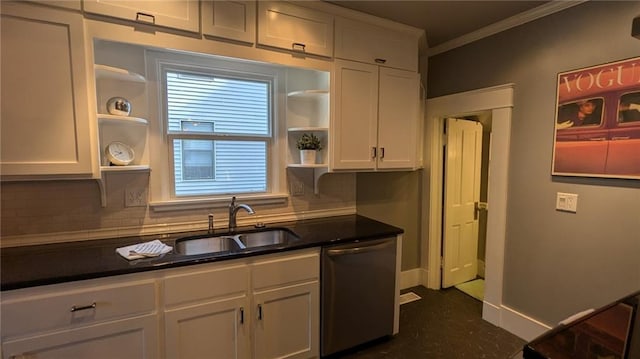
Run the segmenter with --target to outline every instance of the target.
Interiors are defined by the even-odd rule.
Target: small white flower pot
[[[300,154],[301,164],[306,165],[315,164],[316,162],[316,157],[317,151],[315,150],[300,150]]]

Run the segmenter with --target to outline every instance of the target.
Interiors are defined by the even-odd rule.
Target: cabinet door
[[[256,5],[255,1],[222,1],[204,0],[202,3],[202,31],[204,35],[208,35],[250,43],[255,43],[255,27]]]
[[[148,1],[134,0],[129,1],[125,0],[84,0],[84,9],[86,12],[129,20],[135,21],[141,23],[172,28],[194,32],[199,32],[199,4],[197,0]]]
[[[54,175],[72,177],[90,177],[92,170],[86,67],[84,48],[83,19],[81,14],[26,4],[3,2],[1,6],[1,87],[0,91],[1,111],[1,169],[3,176],[44,175]]]
[[[336,18],[335,57],[345,59],[377,64],[387,67],[418,71],[418,41],[416,36],[410,33],[402,32],[343,18]]]
[[[152,359],[158,357],[158,323],[156,314],[114,321],[74,329],[51,332],[45,334],[32,336],[22,339],[3,340],[2,347],[2,355],[6,358],[20,357],[23,355],[30,358],[93,358],[97,359],[126,358],[143,358]]]
[[[417,147],[419,112],[419,73],[381,67],[379,75],[379,99],[378,122],[378,168],[383,169],[406,168],[416,168]]]
[[[305,53],[329,57],[333,57],[333,19],[331,15],[278,1],[258,1],[259,12],[258,19],[258,43],[264,45]]]
[[[377,126],[378,92],[378,66],[345,61],[335,60],[335,111],[331,131],[332,140],[332,169],[375,169]]]
[[[199,304],[165,311],[165,341],[167,358],[183,359],[188,358],[198,359],[210,357],[236,359],[250,357],[249,325],[248,300],[246,296],[241,297]]]
[[[263,292],[254,292],[255,324],[254,342],[255,358],[307,358],[319,356],[319,283],[315,281],[309,283],[290,286]]]

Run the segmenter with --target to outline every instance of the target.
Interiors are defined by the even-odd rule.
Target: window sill
[[[154,212],[161,212],[183,210],[220,208],[227,207],[231,201],[231,197],[226,197],[222,198],[205,198],[177,199],[162,201],[150,201],[149,206]],[[242,195],[236,196],[237,202],[246,203],[253,205],[278,204],[282,204],[288,202],[289,194],[283,194],[253,195]]]

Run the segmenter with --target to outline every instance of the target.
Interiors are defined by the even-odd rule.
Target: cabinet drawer
[[[277,256],[268,259],[256,261],[251,265],[252,273],[252,288],[255,290],[265,289],[269,287],[287,285],[285,284],[319,279],[319,253],[315,249],[314,251],[301,253],[297,255]]]
[[[164,284],[164,293],[165,305],[172,306],[210,299],[218,297],[235,295],[248,291],[248,267],[242,263],[237,265],[220,265],[204,270],[192,271],[165,277]]]
[[[328,14],[279,1],[258,1],[258,43],[264,45],[280,48],[301,53],[306,53],[329,57],[333,56],[333,16]]]
[[[418,39],[411,34],[343,18],[336,18],[335,57],[344,59],[376,64],[388,67],[418,71]]]
[[[154,311],[156,305],[155,284],[153,280],[135,282],[119,285],[103,285],[75,290],[58,290],[56,286],[21,291],[15,295],[11,292],[3,293],[3,300],[1,306],[2,321],[1,325],[3,337],[13,336],[27,333],[31,333],[59,328],[89,324],[114,318],[137,315],[146,314]]]
[[[194,32],[198,32],[200,16],[199,9],[199,2],[196,0],[172,1],[139,1],[117,0],[84,0],[84,11],[90,13],[118,18],[132,21],[143,24],[159,26]]]

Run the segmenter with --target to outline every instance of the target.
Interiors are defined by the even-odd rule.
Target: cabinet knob
[[[378,58],[374,59],[375,62],[381,64],[382,64],[386,63],[386,59]]]
[[[305,52],[306,46],[304,43],[298,43],[294,42],[293,44],[292,42],[292,50],[298,51]]]

